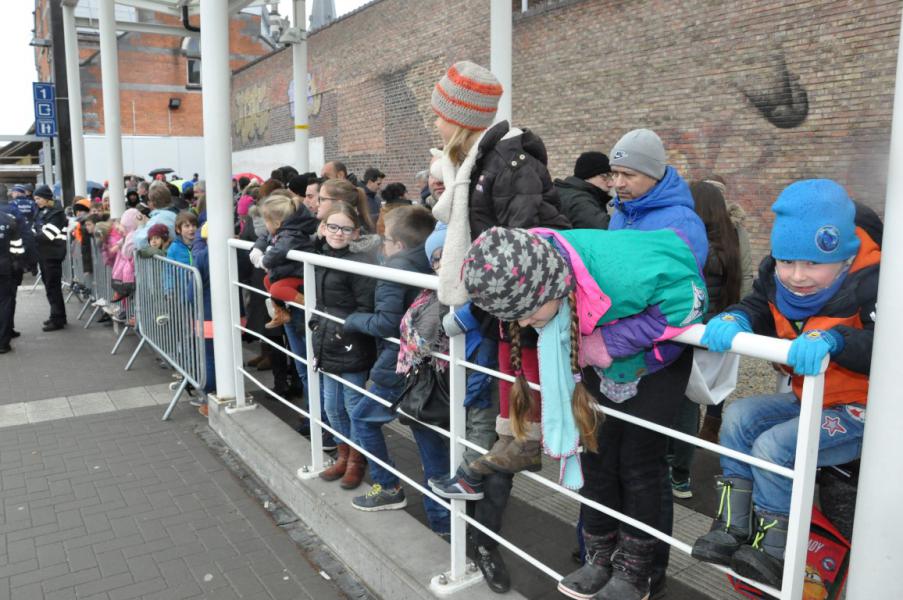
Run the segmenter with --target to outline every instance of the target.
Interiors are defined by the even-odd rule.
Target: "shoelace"
[[[721,495],[716,519],[720,519],[724,511],[725,503],[727,506],[727,518],[725,522],[725,532],[730,528],[732,518],[731,511],[731,504],[729,498],[730,492],[733,486],[732,480],[722,480],[719,484],[721,487]]]
[[[752,547],[757,550],[762,550],[761,543],[766,535],[767,531],[777,525],[777,521],[776,519],[766,525],[764,518],[760,518],[759,521],[757,531],[752,543]]]
[[[366,497],[371,498],[379,495],[382,491],[381,484],[374,484],[368,492],[367,491]]]

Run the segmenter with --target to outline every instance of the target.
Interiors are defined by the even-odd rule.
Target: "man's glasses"
[[[350,235],[354,232],[356,228],[349,226],[341,226],[334,224],[326,224],[326,228],[328,232],[335,234],[340,232],[344,235]]]

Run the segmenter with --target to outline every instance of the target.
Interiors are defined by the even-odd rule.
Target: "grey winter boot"
[[[650,593],[650,578],[655,547],[657,543],[656,538],[641,538],[626,534],[622,532],[619,537],[618,547],[612,558],[612,576],[600,592],[593,596],[593,600],[648,600]]]
[[[709,532],[695,541],[692,550],[692,557],[702,561],[729,566],[733,555],[742,545],[750,540],[753,516],[752,511],[752,481],[733,477],[716,477],[716,485],[720,498],[718,510]]]
[[[777,588],[781,588],[788,523],[788,516],[756,510],[756,528],[752,543],[743,545],[734,554],[730,565],[738,574],[767,584]]]
[[[605,586],[612,574],[611,558],[617,544],[618,536],[617,530],[603,535],[592,535],[583,530],[582,534],[586,552],[586,559],[584,565],[561,580],[558,585],[558,591],[566,596],[580,600],[589,600]]]

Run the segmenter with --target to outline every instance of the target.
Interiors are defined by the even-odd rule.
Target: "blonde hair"
[[[296,197],[282,194],[273,193],[265,199],[261,205],[261,214],[265,221],[275,224],[281,225],[284,220],[296,212],[300,206],[300,202]]]
[[[322,184],[320,188],[321,195],[325,190],[327,196],[332,197],[355,208],[363,225],[369,234],[376,232],[376,228],[371,218],[365,192],[362,188],[356,186],[347,180],[335,179],[329,179]]]
[[[100,221],[95,224],[94,229],[94,238],[100,242],[104,242],[110,234],[113,224],[111,221]]]
[[[595,410],[595,401],[582,381],[582,372],[578,362],[578,354],[580,334],[575,292],[571,291],[567,298],[571,310],[570,343],[570,367],[576,382],[571,401],[573,415],[584,447],[587,451],[598,452],[597,429],[604,416]],[[509,394],[510,419],[513,432],[517,438],[524,438],[527,417],[532,408],[533,394],[523,373],[520,336],[521,328],[516,321],[511,321],[508,326],[510,340],[510,365],[516,377]]]
[[[455,131],[444,148],[444,152],[448,155],[456,166],[462,164],[471,148],[483,131],[476,131],[455,125]]]

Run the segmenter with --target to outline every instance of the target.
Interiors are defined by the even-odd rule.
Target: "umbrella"
[[[89,196],[92,189],[98,189],[103,191],[104,187],[102,184],[92,181],[88,180],[86,183],[86,188],[85,193]],[[53,189],[54,196],[58,198],[62,197],[61,184],[58,182],[54,184]],[[78,190],[76,190],[76,194],[79,194]]]
[[[266,181],[259,176],[253,173],[249,172],[244,172],[233,175],[233,178],[237,180],[243,177],[247,177],[250,181],[255,179],[262,183],[262,182]]]
[[[174,172],[174,169],[170,168],[158,168],[149,172],[149,176],[153,179],[159,174],[166,174]]]

